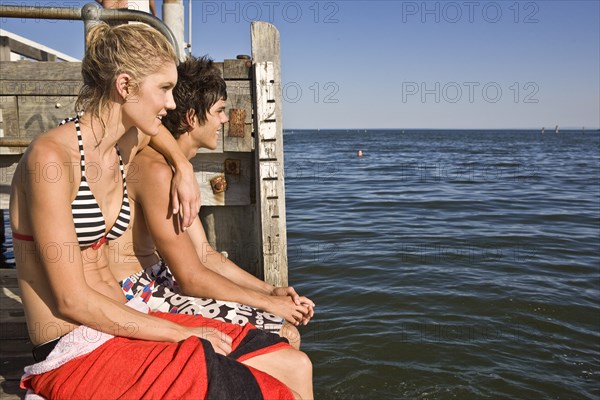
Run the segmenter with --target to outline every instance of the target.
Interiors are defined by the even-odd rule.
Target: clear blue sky
[[[293,1],[193,1],[193,54],[207,54],[219,61],[241,54],[250,54],[250,21],[256,18],[274,23],[281,32],[284,127],[289,128],[551,128],[555,126],[592,129],[600,127],[600,1]],[[0,22],[2,28],[76,57],[83,57],[82,22],[4,19]],[[0,4],[29,4],[73,7],[82,5],[87,1],[1,0]],[[160,15],[162,1],[156,0]]]

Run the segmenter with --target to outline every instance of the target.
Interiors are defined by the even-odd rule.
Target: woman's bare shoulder
[[[31,175],[36,176],[40,174],[68,175],[77,159],[76,159],[78,151],[77,139],[72,137],[75,135],[74,129],[69,123],[52,129],[44,133],[37,136],[29,145],[26,151],[23,155],[19,163],[19,169],[25,168],[29,172],[25,175]]]
[[[36,151],[41,157],[41,153],[48,152],[49,157],[69,154],[77,145],[77,140],[75,130],[73,123],[69,123],[53,128],[37,136],[31,143],[28,148],[32,151]]]

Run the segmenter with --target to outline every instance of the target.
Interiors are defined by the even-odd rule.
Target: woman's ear
[[[115,82],[115,86],[118,96],[122,98],[126,102],[131,94],[130,91],[131,76],[126,73],[120,73],[117,77]]]

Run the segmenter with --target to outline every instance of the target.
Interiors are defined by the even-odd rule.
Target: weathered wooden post
[[[262,211],[259,223],[260,232],[258,238],[262,245],[262,265],[265,281],[276,286],[287,286],[288,282],[287,240],[286,227],[283,146],[282,105],[280,62],[280,44],[279,33],[273,25],[263,22],[253,22],[251,26],[252,50],[252,57],[254,65],[254,121],[256,146],[255,150],[257,194],[257,208]]]

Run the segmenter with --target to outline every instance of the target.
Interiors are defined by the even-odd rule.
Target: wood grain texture
[[[288,281],[287,241],[285,211],[285,198],[283,142],[282,107],[281,84],[280,61],[280,42],[279,33],[273,25],[262,22],[253,22],[251,26],[252,48],[252,57],[254,64],[254,92],[255,110],[254,129],[256,137],[257,188],[258,208],[262,211],[260,221],[260,234],[263,258],[264,280],[276,286],[287,286]]]

